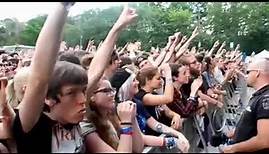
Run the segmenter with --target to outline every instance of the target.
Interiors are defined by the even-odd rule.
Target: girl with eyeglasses
[[[142,152],[144,146],[144,142],[142,140],[142,135],[139,128],[135,115],[136,115],[136,104],[130,101],[126,101],[118,104],[116,104],[114,99],[116,91],[113,87],[112,89],[110,82],[107,80],[101,80],[98,84],[96,89],[93,93],[89,100],[89,106],[86,114],[87,118],[91,123],[82,123],[83,130],[91,131],[91,133],[85,131],[82,133],[88,133],[85,139],[86,139],[87,144],[85,145],[90,147],[86,149],[92,149],[88,152],[96,152],[100,151],[107,152]],[[98,146],[91,146],[96,145]]]
[[[152,146],[160,146],[160,147],[164,146],[169,149],[175,148],[176,147],[182,151],[183,152],[187,152],[189,147],[189,145],[187,139],[179,132],[159,122],[152,117],[145,108],[142,102],[134,97],[135,95],[138,91],[138,85],[139,83],[136,78],[136,73],[137,71],[135,67],[131,65],[129,65],[125,67],[127,68],[122,68],[116,71],[111,80],[110,80],[113,87],[117,90],[115,99],[119,101],[126,101],[131,100],[136,103],[137,109],[136,117],[138,121],[140,129],[144,133],[143,136],[143,140],[145,144],[145,145]],[[163,133],[167,135],[167,134],[170,136],[166,136],[162,137],[150,135],[145,135],[147,129],[148,129],[150,128],[159,133]]]

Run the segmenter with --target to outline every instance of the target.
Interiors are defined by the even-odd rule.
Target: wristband
[[[198,101],[198,97],[190,96],[188,99],[190,100],[197,101]]]
[[[120,129],[120,134],[128,135],[132,135],[133,131],[132,127],[125,127]]]
[[[173,82],[172,78],[169,77],[168,79],[167,77],[165,81],[167,85],[169,84],[173,84]]]
[[[176,142],[174,138],[175,137],[166,137],[168,138],[164,138],[164,145],[165,145],[167,149],[172,149],[176,147]]]
[[[120,125],[132,125],[132,122],[121,122]]]

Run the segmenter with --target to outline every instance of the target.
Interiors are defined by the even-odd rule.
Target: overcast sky
[[[0,20],[7,18],[10,18],[15,17],[21,22],[25,22],[30,19],[42,14],[47,14],[51,11],[53,10],[57,3],[58,2],[0,2]],[[80,14],[92,8],[106,8],[117,5],[121,5],[125,3],[123,2],[77,2],[71,9],[69,15],[70,16],[72,16]]]

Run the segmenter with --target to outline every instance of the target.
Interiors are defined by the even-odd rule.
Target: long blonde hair
[[[9,81],[7,88],[7,98],[8,102],[12,107],[13,108],[17,107],[19,103],[22,99],[24,95],[24,91],[23,88],[27,83],[28,78],[30,73],[30,68],[28,67],[23,67],[17,72],[13,79]]]
[[[111,122],[115,129],[117,133],[117,136],[119,136],[119,132],[120,124],[118,116],[116,115],[116,111],[109,115],[108,119],[103,117],[97,108],[95,102],[90,99],[88,99],[86,105],[87,103],[87,109],[86,116],[88,121],[93,123],[95,126],[96,127],[96,131],[102,140],[106,142],[109,145],[115,150],[117,150],[118,146],[118,140],[114,140],[116,139],[112,137],[112,135],[109,130],[112,129],[109,127],[111,127],[108,122],[108,120]]]

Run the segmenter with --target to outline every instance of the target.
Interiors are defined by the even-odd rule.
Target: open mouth
[[[83,109],[78,112],[81,113],[83,114],[86,113],[86,108]]]

